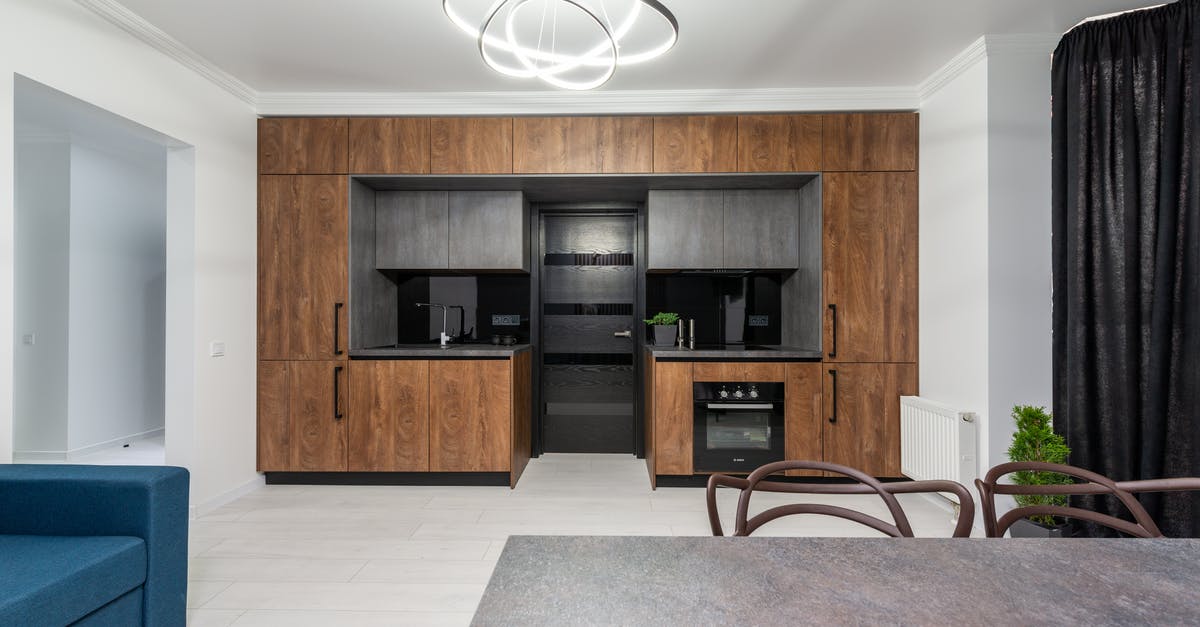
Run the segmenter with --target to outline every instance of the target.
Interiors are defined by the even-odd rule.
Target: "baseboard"
[[[17,464],[24,463],[37,463],[56,462],[63,463],[67,462],[67,457],[68,453],[65,451],[13,451],[13,463]]]
[[[160,427],[155,429],[133,434],[123,436],[106,441],[70,450],[66,452],[66,462],[74,461],[80,458],[99,451],[125,444],[154,437],[164,436],[165,432],[165,427]]]
[[[189,518],[193,519],[206,514],[262,487],[266,484],[264,475],[259,475],[254,478],[237,487],[236,487],[202,503],[194,504],[189,507]]]

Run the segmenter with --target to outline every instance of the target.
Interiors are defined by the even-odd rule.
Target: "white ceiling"
[[[666,56],[646,64],[621,68],[602,91],[646,90],[872,88],[916,86],[982,35],[1062,33],[1085,17],[1157,4],[1159,0],[663,0],[679,19],[680,41]],[[485,67],[472,40],[454,27],[441,11],[441,0],[120,0],[123,5],[257,92],[459,92],[546,91],[543,82],[502,77]]]

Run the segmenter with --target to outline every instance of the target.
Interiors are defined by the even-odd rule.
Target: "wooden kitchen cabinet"
[[[737,168],[738,121],[736,116],[660,116],[653,119],[653,172],[660,173],[736,172]]]
[[[708,269],[723,267],[723,200],[721,190],[649,190],[647,204],[648,270]]]
[[[508,472],[511,464],[512,413],[512,367],[509,360],[437,360],[429,362],[429,402],[430,412],[429,465],[432,472]]]
[[[341,176],[297,176],[265,175],[259,177],[258,240],[258,335],[257,354],[260,359],[311,360],[346,359],[347,331],[345,306],[348,287],[348,191],[346,178]]]
[[[917,254],[917,173],[829,173],[824,176],[823,287],[825,301],[824,346],[826,362],[917,362]]]
[[[790,460],[824,461],[822,402],[822,363],[786,363],[785,412],[785,458]],[[790,476],[821,476],[821,471],[791,470],[786,472]]]
[[[346,118],[263,118],[258,120],[258,158],[259,174],[346,174],[348,170],[348,122]]]
[[[873,476],[900,477],[900,434],[899,397],[903,395],[917,395],[917,364],[839,363],[823,365],[823,402],[824,406],[823,451],[825,461],[853,467]]]
[[[845,114],[824,114],[822,126],[822,167],[825,172],[840,171],[913,171],[917,170],[918,118],[917,113],[849,113]]]
[[[371,118],[349,118],[349,172],[355,174],[424,174],[430,172],[430,122],[428,118]]]
[[[752,269],[794,269],[800,266],[800,220],[799,191],[794,189],[773,190],[724,190],[723,195],[723,268]]]
[[[627,116],[605,116],[601,117],[519,117],[513,119],[513,172],[519,174],[615,173],[636,173],[651,172],[653,167],[652,156],[653,119],[649,117]]]
[[[349,362],[349,384],[348,467],[350,471],[428,472],[429,468],[429,360],[357,360]]]
[[[347,470],[346,379],[345,363],[338,361],[259,361],[258,370],[258,471],[318,472]]]
[[[508,117],[444,117],[430,119],[430,172],[434,174],[511,174],[513,170],[513,119]]]
[[[821,170],[822,156],[822,116],[818,114],[745,115],[738,116],[738,172],[815,172]]]
[[[376,209],[375,226],[375,264],[377,269],[430,270],[445,270],[449,268],[448,191],[382,191],[375,194]]]
[[[653,369],[652,393],[647,399],[647,405],[653,405],[651,420],[653,438],[646,443],[648,448],[653,447],[654,455],[652,459],[648,456],[648,462],[652,463],[651,477],[654,482],[654,475],[693,475],[693,403],[692,376],[693,364],[689,362],[663,362],[652,359]]]
[[[700,382],[785,382],[785,363],[777,362],[695,362],[693,369],[693,381]]]
[[[450,269],[468,270],[528,272],[530,267],[529,252],[530,239],[529,208],[521,191],[455,191],[448,194],[448,226],[449,230],[448,263]]]

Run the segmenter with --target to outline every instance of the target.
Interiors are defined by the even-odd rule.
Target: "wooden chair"
[[[720,485],[741,490],[735,520],[734,536],[748,536],[763,525],[782,516],[798,514],[817,514],[847,519],[869,527],[892,537],[913,537],[911,526],[895,495],[900,494],[950,492],[959,498],[959,512],[953,537],[969,537],[974,519],[974,501],[968,490],[956,482],[936,480],[883,483],[856,469],[826,462],[791,460],[767,464],[758,468],[745,478],[716,474],[710,476],[707,486],[707,505],[713,536],[724,536],[716,503],[716,490]],[[754,491],[806,494],[877,494],[882,498],[893,518],[892,523],[854,510],[827,504],[798,503],[772,507],[748,519],[748,512],[751,495]],[[828,471],[857,480],[856,484],[802,483],[763,481],[771,475],[794,469]]]
[[[977,479],[975,483],[980,494],[986,535],[990,537],[1002,537],[1017,520],[1031,516],[1049,515],[1088,521],[1140,538],[1164,537],[1155,523],[1133,494],[1143,492],[1200,490],[1200,478],[1178,478],[1115,482],[1100,474],[1073,466],[1040,462],[1008,462],[991,468],[983,479]],[[1106,514],[1075,507],[1045,504],[1018,507],[996,518],[995,499],[996,494],[1017,495],[1113,495],[1127,508],[1133,518],[1132,522]],[[1001,477],[1019,471],[1045,471],[1061,473],[1083,482],[1071,484],[1029,486],[999,483]]]

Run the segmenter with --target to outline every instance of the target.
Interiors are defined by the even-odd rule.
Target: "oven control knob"
[[[758,398],[759,394],[756,388],[757,387],[751,386],[751,387],[749,391],[749,398],[754,399]]]
[[[722,398],[728,398],[729,396],[729,392],[724,388],[723,388],[719,391],[718,395]]]
[[[744,392],[739,388],[735,390],[734,394],[733,394],[735,398],[740,399],[744,397]]]

